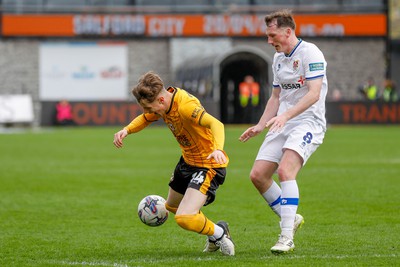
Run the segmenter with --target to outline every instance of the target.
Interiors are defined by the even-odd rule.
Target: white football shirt
[[[319,78],[323,79],[321,91],[319,100],[305,111],[289,121],[294,122],[307,120],[316,122],[326,129],[325,107],[325,103],[328,87],[326,72],[327,63],[323,54],[317,46],[300,39],[298,43],[289,55],[285,55],[283,52],[275,53],[272,66],[274,78],[273,83],[273,88],[281,88],[279,99],[280,103],[278,115],[297,104],[302,97],[308,92],[306,81]]]

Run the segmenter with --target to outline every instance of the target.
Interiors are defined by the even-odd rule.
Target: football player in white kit
[[[272,209],[280,218],[281,233],[277,242],[271,249],[273,253],[278,254],[293,251],[295,247],[293,240],[295,232],[305,222],[301,214],[296,214],[299,202],[299,191],[296,179],[297,174],[312,154],[323,141],[326,129],[325,108],[325,101],[328,88],[326,73],[327,64],[323,54],[316,45],[297,38],[295,32],[295,23],[290,10],[281,10],[265,16],[265,22],[267,27],[266,32],[268,43],[275,47],[276,51],[272,64],[273,76],[273,89],[264,111],[257,125],[250,127],[240,136],[239,140],[244,142],[262,132],[266,128],[270,128],[260,148],[250,174],[251,181]],[[271,178],[275,172],[279,178],[279,185]]]

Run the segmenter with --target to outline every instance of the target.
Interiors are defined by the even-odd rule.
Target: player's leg
[[[180,157],[179,162],[178,162],[172,175],[169,182],[169,189],[168,196],[166,201],[166,205],[167,210],[168,210],[174,214],[176,214],[178,208],[183,198],[190,181],[191,172],[186,173],[185,169],[188,169],[188,165],[184,162],[183,157]]]
[[[224,168],[211,169],[186,166],[182,173],[186,180],[189,180],[186,191],[177,211],[175,218],[178,224],[185,229],[203,234],[208,236],[206,247],[204,251],[211,252],[221,249],[221,252],[226,255],[234,255],[234,245],[231,239],[227,222],[220,221],[215,224],[200,211],[203,206],[211,203],[215,200],[216,191],[220,185],[225,181],[226,169]],[[169,184],[175,186],[176,183],[176,179]]]
[[[215,224],[204,215],[200,210],[204,206],[214,201],[216,191],[220,185],[224,183],[226,172],[225,168],[215,169],[199,168],[187,165],[181,157],[169,182],[170,189],[166,207],[172,212],[176,214],[175,217],[176,222],[184,229],[206,235],[215,241],[230,238],[228,226],[220,223]],[[221,247],[218,243],[213,243],[206,251],[216,251]],[[234,255],[234,249],[224,250],[226,255]]]
[[[203,168],[197,168],[186,165],[186,167],[181,175],[175,175],[175,178],[170,183],[171,187],[178,188],[178,183],[181,185],[185,179],[186,187],[182,199],[175,198],[175,205],[179,200],[179,205],[175,215],[175,219],[180,226],[185,229],[207,235],[213,235],[215,230],[215,226],[213,222],[206,218],[204,214],[200,210],[204,205],[208,199],[207,190],[203,192],[202,191],[206,184],[210,185],[216,171]],[[171,196],[171,203],[173,199]]]
[[[276,246],[275,246],[270,250],[280,253],[290,251],[294,249],[293,238],[294,234],[299,227],[305,222],[302,216],[296,213],[299,199],[299,192],[296,180],[297,175],[301,168],[305,165],[307,161],[323,141],[325,133],[325,129],[317,123],[311,122],[305,122],[300,124],[295,124],[288,128],[286,132],[288,137],[283,146],[284,151],[277,171],[280,181],[282,191],[281,204],[281,237]],[[278,245],[280,244],[285,244],[282,246]]]
[[[182,200],[184,195],[176,191],[170,187],[166,203],[165,205],[167,210],[173,213],[174,214],[176,214],[178,208],[180,203]]]
[[[221,221],[216,224],[206,217],[200,210],[206,201],[207,200],[207,196],[197,190],[192,188],[188,188],[182,200],[176,213],[175,219],[180,226],[184,229],[206,235],[213,242],[208,242],[208,247],[206,247],[205,252],[211,252],[216,251],[221,248],[222,253],[230,256],[234,255],[234,245],[231,239],[228,226],[226,222]]]
[[[296,152],[287,148],[284,152],[283,156],[277,171],[279,178],[282,191],[281,200],[281,222],[282,234],[283,234],[293,239],[293,228],[295,217],[297,211],[299,199],[299,191],[298,186],[296,180],[297,175],[301,168],[303,163],[302,157]]]
[[[212,252],[217,251],[219,248],[223,254],[231,256],[235,255],[235,247],[230,234],[228,223],[224,221],[218,221],[214,226],[214,232],[212,235],[208,235],[207,241],[205,247],[204,252]],[[204,182],[199,186],[192,183],[188,186],[191,187],[198,188],[200,192],[201,192],[207,195],[207,199],[204,205],[208,205],[212,203],[215,199],[217,190],[224,182],[226,174],[226,168],[217,168],[215,169],[208,169],[206,177]]]
[[[260,160],[255,162],[255,163],[250,174],[250,178],[254,185],[263,197],[267,202],[272,210],[281,218],[281,194],[282,192],[280,186],[271,178],[270,180],[264,177],[272,177],[273,174],[278,166],[276,163]],[[296,214],[293,232],[293,234],[301,227],[304,222],[304,218],[300,214]]]
[[[213,235],[215,231],[215,227],[214,223],[205,216],[200,210],[200,209],[204,204],[206,202],[207,196],[203,194],[199,191],[192,188],[188,188],[179,206],[175,216],[175,219],[180,226],[185,229],[191,231],[199,233],[205,235]]]
[[[253,184],[259,192],[267,202],[272,210],[280,217],[280,209],[281,189],[278,185],[272,178],[272,176],[278,167],[278,164],[274,162],[263,160],[255,160],[254,164],[250,173],[250,178]]]
[[[230,239],[230,235],[228,227],[225,222],[219,222],[216,224],[206,217],[200,210],[200,209],[204,204],[207,198],[204,194],[197,190],[192,188],[188,188],[175,216],[177,223],[184,229],[208,236],[206,246],[203,252],[214,252],[220,249],[225,254],[230,255],[234,255],[234,246]],[[193,204],[197,202],[197,206]]]
[[[260,148],[258,153],[254,164],[250,174],[250,178],[252,182],[259,192],[269,205],[272,210],[280,217],[280,207],[281,189],[272,177],[276,171],[279,163],[282,156],[282,148],[286,141],[287,137],[282,133],[275,133],[269,132]]]
[[[299,199],[299,192],[296,180],[296,177],[303,164],[303,159],[297,152],[290,149],[285,149],[279,166],[277,170],[282,191],[281,198],[281,224],[280,222],[281,232],[278,242],[271,249],[272,252],[277,253],[283,253],[291,251],[294,249],[293,234],[294,232],[296,215]]]
[[[197,190],[189,188],[185,194],[187,199],[181,204],[184,197],[184,195],[177,192],[174,189],[170,188],[167,200],[165,205],[168,211],[178,215],[177,223],[182,227],[187,230],[198,232],[204,228],[203,232],[206,231],[208,235],[212,233],[211,237],[209,238],[213,238],[214,242],[207,242],[206,249],[203,251],[209,252],[213,252],[219,250],[220,246],[216,242],[217,239],[221,239],[225,232],[227,232],[230,238],[229,230],[226,223],[222,222],[215,224],[213,222],[206,218],[204,214],[199,210],[204,204],[207,198],[208,197],[201,193]],[[200,203],[197,205],[192,205],[191,202],[196,203]],[[178,211],[178,207],[180,207],[179,214]]]

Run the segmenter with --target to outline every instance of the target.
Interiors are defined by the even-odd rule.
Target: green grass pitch
[[[248,177],[254,158],[263,139],[263,134],[243,144],[237,139],[246,126],[226,126],[226,150],[231,159],[226,182],[218,191],[216,202],[202,210],[213,221],[224,219],[229,222],[232,236],[236,244],[236,257],[225,257],[220,253],[202,254],[205,238],[177,227],[172,215],[161,227],[149,227],[141,223],[136,213],[138,203],[147,194],[157,194],[166,197],[169,179],[180,154],[178,145],[166,127],[152,126],[124,140],[125,148],[117,149],[112,145],[113,135],[118,129],[114,127],[51,128],[35,131],[0,134],[0,266],[201,266],[400,266],[400,126],[331,126],[328,130],[323,144],[314,154],[297,178],[300,190],[300,204],[298,212],[305,216],[305,223],[295,236],[296,249],[294,253],[281,256],[272,255],[269,250],[276,241],[279,233],[278,220],[253,187]]]

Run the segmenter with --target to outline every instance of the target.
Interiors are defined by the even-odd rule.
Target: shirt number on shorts
[[[201,172],[197,172],[192,175],[191,183],[196,184],[202,184],[204,182],[205,176],[203,171],[199,171]]]
[[[303,136],[303,140],[308,144],[310,144],[313,137],[312,133],[308,132],[307,131],[306,135]]]

